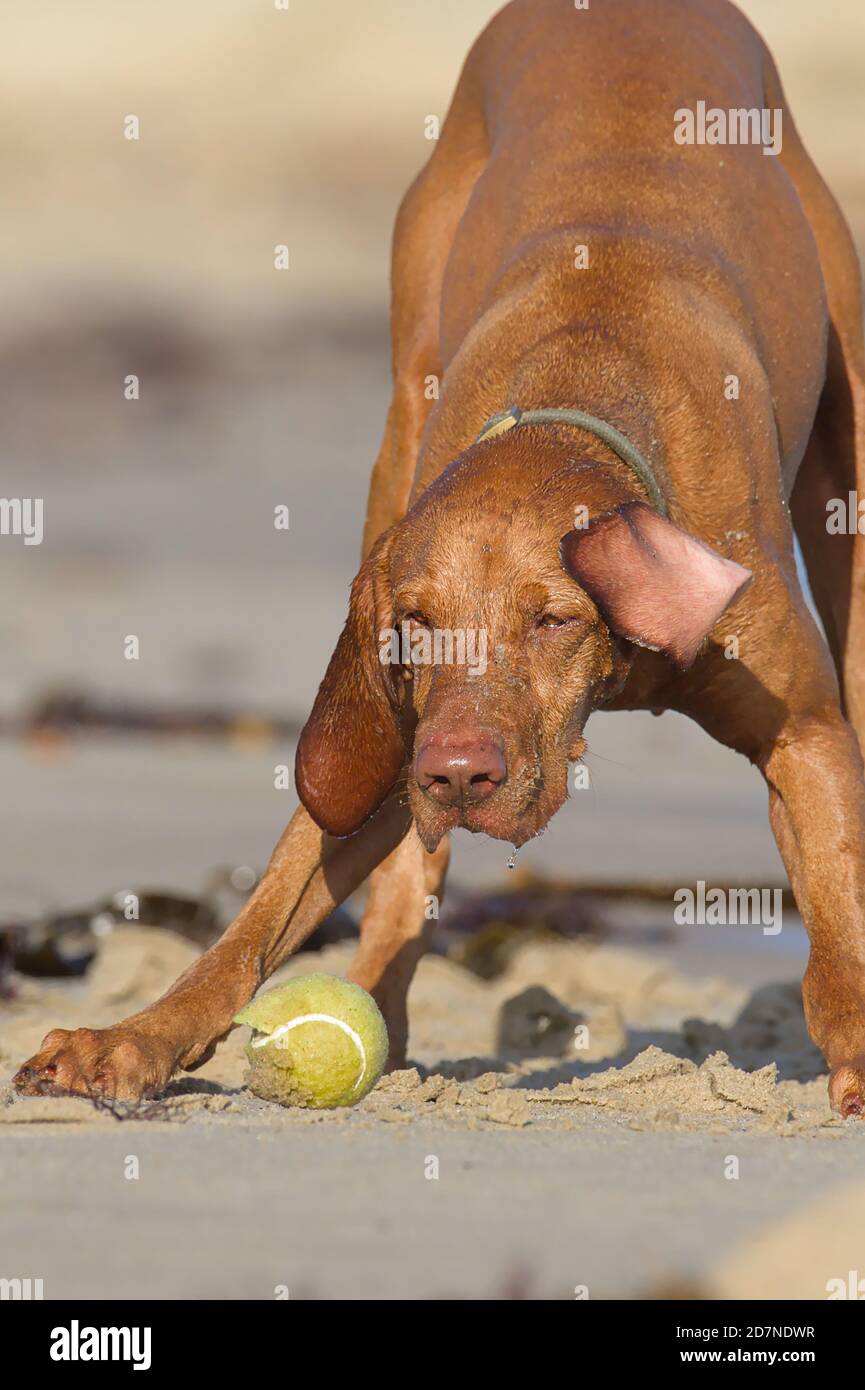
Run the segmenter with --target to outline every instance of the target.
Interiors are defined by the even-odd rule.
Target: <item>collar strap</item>
[[[652,504],[661,516],[667,516],[666,503],[650,464],[632,442],[611,424],[578,409],[562,408],[546,408],[522,411],[517,405],[489,418],[477,438],[476,443],[488,440],[518,425],[566,424],[588,431],[600,439],[630,468],[645,488]]]

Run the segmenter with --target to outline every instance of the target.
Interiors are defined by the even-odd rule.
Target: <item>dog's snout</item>
[[[441,805],[454,806],[474,804],[487,798],[506,781],[507,770],[503,746],[499,739],[491,735],[457,732],[445,735],[434,735],[423,742],[416,755],[415,774],[418,784],[429,797]]]

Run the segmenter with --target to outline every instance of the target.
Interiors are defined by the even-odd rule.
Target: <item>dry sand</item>
[[[243,1087],[245,1029],[236,1030],[202,1071],[173,1082],[166,1098],[122,1119],[81,1099],[14,1098],[7,1084],[0,1091],[0,1162],[7,1201],[0,1219],[0,1247],[17,1268],[46,1279],[50,1297],[272,1297],[275,1284],[289,1282],[296,1297],[568,1298],[583,1283],[594,1297],[825,1297],[827,1281],[856,1267],[854,1234],[839,1236],[835,1207],[809,1209],[835,1182],[852,1180],[860,1165],[865,1128],[829,1113],[822,1062],[806,1036],[796,985],[767,985],[750,993],[721,979],[692,980],[652,953],[614,944],[536,940],[529,937],[496,978],[485,981],[450,959],[432,956],[422,962],[412,994],[412,1065],[388,1077],[353,1111],[286,1110],[253,1097]],[[198,949],[167,931],[130,926],[108,936],[85,982],[61,985],[20,980],[18,996],[4,1011],[0,1064],[3,1077],[38,1044],[46,1026],[103,1025],[147,1002],[196,956]],[[346,945],[297,956],[275,979],[320,968],[341,974],[351,954]],[[130,1156],[141,1166],[139,1180],[123,1181]],[[86,1252],[60,1234],[86,1232]],[[574,1048],[575,1027],[587,1046]],[[429,1181],[431,1159],[442,1171]],[[731,1181],[730,1158],[742,1169]]]
[[[408,1122],[422,1116],[473,1126],[481,1122],[572,1130],[594,1111],[617,1116],[640,1128],[724,1132],[753,1128],[815,1136],[848,1128],[829,1112],[821,1058],[805,1032],[798,989],[793,984],[764,987],[748,1001],[744,992],[720,980],[692,981],[648,954],[602,943],[532,941],[514,952],[503,974],[488,981],[443,956],[423,960],[411,995],[412,1067],[385,1077],[357,1113],[370,1122]],[[198,954],[197,948],[169,931],[141,926],[116,929],[106,940],[82,987],[23,982],[3,1021],[2,1061],[7,1066],[36,1049],[49,1018],[56,1027],[102,1026],[136,1010],[163,991]],[[264,1105],[243,1093],[245,1029],[236,1029],[204,1068],[173,1086],[165,1114],[218,1110],[237,1115],[239,1124],[308,1122],[309,1116]],[[7,1094],[0,1124],[55,1121],[105,1124],[105,1112],[79,1101],[14,1100]],[[315,953],[300,953],[273,981],[320,969],[342,975],[351,956],[350,944]]]

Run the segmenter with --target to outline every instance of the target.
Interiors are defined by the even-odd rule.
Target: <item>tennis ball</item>
[[[257,1096],[283,1104],[314,1108],[331,1108],[354,1105],[373,1088],[382,1075],[388,1052],[388,1037],[385,1022],[373,998],[358,985],[319,972],[288,981],[264,993],[235,1016],[234,1022],[248,1025],[254,1030],[246,1050],[250,1065],[246,1083]]]

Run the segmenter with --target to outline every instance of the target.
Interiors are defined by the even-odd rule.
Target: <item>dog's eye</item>
[[[411,641],[418,634],[418,629],[422,629],[428,632],[432,630],[432,626],[428,621],[425,615],[419,611],[413,610],[403,615],[399,620],[398,625],[403,635],[402,660],[402,665],[406,680],[411,680],[413,676],[413,663],[410,648]]]
[[[569,619],[561,617],[551,613],[545,613],[536,620],[536,626],[540,628],[557,628],[565,626],[568,623]]]

